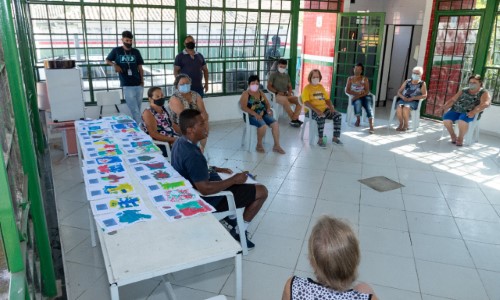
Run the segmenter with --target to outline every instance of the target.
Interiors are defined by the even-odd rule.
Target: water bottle
[[[325,144],[326,144],[328,140],[326,135],[324,135],[322,139],[322,143]]]

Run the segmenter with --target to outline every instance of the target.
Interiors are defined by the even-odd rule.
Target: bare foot
[[[280,146],[277,146],[273,147],[273,152],[275,152],[281,154],[285,154],[285,152]]]
[[[456,136],[451,136],[451,142],[452,144],[456,144],[457,138]]]

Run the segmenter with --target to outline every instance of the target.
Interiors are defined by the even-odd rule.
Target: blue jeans
[[[363,107],[365,110],[368,118],[373,118],[373,114],[372,110],[373,104],[373,100],[371,95],[367,95],[367,96],[362,97],[353,101],[352,105],[354,106],[354,114],[357,116],[361,116],[362,111],[361,108]]]
[[[467,116],[467,113],[460,113],[451,109],[445,113],[442,118],[444,119],[442,120],[449,120],[453,121],[453,123],[458,120],[461,120],[467,123],[469,123],[473,121],[474,119],[474,117],[471,118]]]
[[[265,125],[269,126],[276,121],[273,117],[267,114],[265,114],[262,116],[262,120],[258,120],[253,116],[249,116],[249,118],[250,124],[259,128]]]
[[[141,86],[123,86],[123,93],[128,107],[131,113],[133,119],[139,124],[142,122],[141,113],[141,106],[143,98],[143,92],[144,88]]]

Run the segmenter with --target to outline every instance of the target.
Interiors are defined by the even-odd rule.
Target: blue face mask
[[[180,84],[178,90],[182,93],[186,93],[190,92],[191,88],[191,84],[182,84],[181,86]]]

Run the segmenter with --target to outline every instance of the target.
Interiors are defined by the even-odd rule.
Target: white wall
[[[344,7],[345,12],[367,11],[372,12],[386,12],[385,24],[403,24],[422,25],[423,23],[425,11],[427,5],[432,5],[432,0],[388,0],[384,1],[376,0],[356,0],[355,3],[346,3]],[[344,2],[350,2],[349,0]]]

